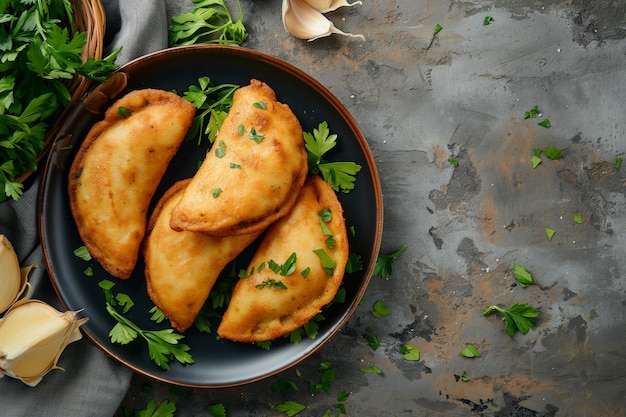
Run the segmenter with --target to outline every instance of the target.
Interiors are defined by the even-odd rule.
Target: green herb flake
[[[206,409],[213,417],[227,417],[226,409],[224,405],[220,403],[216,404],[208,405],[207,404]]]
[[[373,273],[373,275],[383,277],[383,278],[392,275],[392,270],[393,262],[406,250],[408,246],[406,244],[401,246],[397,249],[389,254],[383,255],[384,254],[379,254],[376,261]]]
[[[249,138],[253,140],[257,143],[259,143],[264,139],[264,135],[260,134],[257,133],[255,128],[253,126],[250,131]]]
[[[443,28],[441,24],[440,25],[439,23],[435,25],[434,31],[433,35],[437,35]]]
[[[226,143],[225,145],[224,141],[220,140],[218,146],[215,150],[215,156],[219,158],[222,158],[226,153]]]
[[[551,123],[549,119],[545,118],[547,119],[545,119],[538,123],[538,125],[545,128],[549,128],[551,127]]]
[[[448,161],[451,165],[456,166],[459,164],[458,158],[456,157],[450,157],[448,160]]]
[[[483,21],[483,26],[487,26],[494,22],[494,18],[491,16],[486,16]]]
[[[403,355],[404,358],[409,361],[419,361],[420,357],[420,352],[414,345],[410,344],[404,344],[406,345],[402,345],[399,349],[400,354]]]
[[[244,134],[245,130],[244,126],[243,124],[239,124],[238,127],[238,132],[239,136],[242,136]]]
[[[469,380],[469,376],[465,372],[461,375],[460,380],[463,382],[468,382]]]
[[[616,170],[620,170],[623,160],[623,158],[619,157],[617,157],[614,166]]]
[[[371,366],[369,367],[364,367],[360,368],[360,371],[365,373],[382,374],[382,370],[379,367],[375,366]]]
[[[540,165],[542,161],[541,158],[535,155],[534,154],[531,158],[532,168],[534,169],[539,165]]]
[[[90,266],[84,270],[83,273],[84,275],[89,277],[93,277],[94,273],[93,268]]]
[[[275,410],[286,413],[290,417],[294,416],[305,410],[308,406],[290,400],[283,403],[276,405]]]
[[[464,357],[469,358],[476,358],[481,356],[478,350],[475,346],[471,344],[467,344],[460,352],[459,354]]]
[[[167,317],[165,315],[162,310],[155,306],[148,311],[152,314],[151,315],[150,320],[158,324],[163,322]]]
[[[539,112],[538,105],[536,105],[531,109],[529,110],[524,113],[524,119],[535,118],[538,116]]]
[[[213,190],[212,194],[213,198],[217,198],[223,191],[221,188],[217,188]]]
[[[574,213],[574,222],[577,224],[583,224],[583,218],[581,214],[580,213],[576,213],[575,215]]]
[[[123,307],[123,312],[124,314],[128,312],[134,305],[134,302],[129,295],[122,293],[118,293],[115,297],[116,301],[119,306]]]
[[[373,305],[371,313],[374,317],[379,318],[391,315],[391,311],[389,309],[382,301],[378,300],[373,304]]]
[[[145,409],[135,412],[135,417],[174,417],[177,409],[176,405],[173,401],[163,400],[157,408],[156,404],[156,400],[152,398],[152,400],[148,402]]]
[[[125,119],[129,117],[132,113],[129,109],[122,106],[119,106],[117,112],[118,117]]]
[[[484,316],[490,315],[494,311],[501,314],[505,323],[505,331],[511,337],[513,337],[517,331],[523,334],[528,333],[529,329],[536,327],[535,318],[540,315],[540,311],[524,303],[516,303],[507,309],[494,305],[490,306],[481,313]]]
[[[305,278],[309,275],[310,271],[310,267],[308,267],[303,270],[302,270],[300,274],[301,274],[301,276]]]
[[[253,104],[254,107],[259,109],[266,110],[267,108],[267,104],[265,102],[262,101],[253,103]]]
[[[552,160],[556,160],[562,158],[563,154],[563,151],[557,148],[551,147],[550,147],[543,150],[544,155],[550,159]]]
[[[92,257],[85,246],[83,245],[73,251],[74,256],[75,256],[84,261],[91,261]]]
[[[324,249],[317,249],[312,251],[319,257],[322,264],[323,269],[324,269],[328,276],[332,276],[336,267],[336,262],[328,255]]]
[[[240,169],[242,166],[239,164],[231,162],[229,165],[230,168],[233,169]]]
[[[555,234],[556,233],[554,229],[550,228],[545,228],[545,232],[547,237],[549,241],[552,240],[552,239]]]
[[[515,278],[522,288],[535,284],[532,274],[528,269],[518,264],[513,264],[513,274]]]
[[[378,348],[380,344],[380,340],[381,340],[379,336],[371,335],[369,335],[365,338],[367,338],[368,344],[372,349],[372,350],[376,351]]]

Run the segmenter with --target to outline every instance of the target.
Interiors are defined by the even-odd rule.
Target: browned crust
[[[171,102],[175,100],[178,105],[185,108],[190,116],[186,124],[186,130],[190,129],[196,108],[189,102],[170,92],[155,89],[134,90],[118,100],[105,112],[103,120],[94,124],[83,141],[71,165],[68,177],[68,188],[71,212],[82,240],[92,257],[98,261],[103,268],[113,276],[123,279],[129,278],[136,265],[138,254],[143,236],[138,237],[138,244],[136,250],[126,262],[120,262],[116,259],[112,259],[101,249],[90,235],[83,230],[84,217],[78,205],[76,198],[77,190],[80,185],[79,178],[83,168],[83,161],[93,145],[102,134],[122,119],[118,112],[119,107],[124,107],[130,110],[131,114],[149,105]],[[179,145],[184,139],[184,135],[180,140]]]

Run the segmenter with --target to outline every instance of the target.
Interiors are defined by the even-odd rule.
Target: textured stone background
[[[497,0],[489,1],[365,0],[363,5],[329,14],[339,29],[365,34],[365,43],[333,36],[310,43],[290,37],[281,26],[279,0],[242,1],[250,37],[244,46],[279,57],[313,75],[339,98],[358,121],[376,158],[384,192],[385,222],[382,253],[387,253],[406,243],[409,249],[395,262],[392,277],[373,279],[360,307],[339,335],[307,361],[280,375],[243,387],[213,390],[178,389],[137,376],[117,415],[143,408],[151,398],[174,400],[180,417],[210,415],[205,409],[207,404],[224,403],[229,416],[284,416],[273,407],[289,399],[308,405],[302,416],[334,415],[333,405],[341,389],[351,394],[344,404],[348,416],[615,416],[626,415],[626,288],[624,252],[626,166],[616,171],[614,161],[626,152],[624,105],[626,93],[626,4],[620,2]],[[525,335],[507,336],[498,316],[483,317],[480,312],[490,304],[508,305],[521,301],[542,308],[537,327]],[[308,394],[308,382],[320,380],[317,365],[329,360],[337,370],[331,393]],[[565,150],[562,160],[546,160],[533,170],[531,163],[532,149],[552,146]],[[530,268],[539,285],[523,289],[515,283],[511,270],[515,262]],[[284,396],[271,390],[271,384],[281,377],[297,382],[299,389]],[[524,120],[522,115],[536,104],[552,124],[550,130],[536,125],[540,119]],[[410,342],[422,352],[420,362],[406,361],[397,349]],[[392,316],[375,319],[369,312],[377,299],[391,308]],[[467,342],[476,345],[483,356],[469,360],[458,355]],[[381,345],[375,352],[368,346],[366,335],[380,335]],[[375,364],[383,374],[364,374],[359,368]],[[551,242],[544,236],[546,226],[557,231]],[[433,39],[434,25],[441,24],[444,29]],[[482,26],[487,14],[495,19],[490,26]],[[575,213],[583,215],[583,225],[573,222]],[[459,159],[456,167],[447,162],[452,155]]]

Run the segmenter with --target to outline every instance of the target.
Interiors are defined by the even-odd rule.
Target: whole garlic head
[[[334,34],[357,38],[365,40],[364,35],[357,34],[346,33],[336,28],[333,23],[324,16],[316,7],[323,7],[323,11],[329,11],[345,5],[351,5],[360,4],[360,2],[349,4],[344,0],[283,0],[282,5],[282,16],[283,24],[286,30],[296,37],[310,41]],[[309,2],[315,5],[313,7]]]
[[[64,313],[59,312],[53,307],[39,300],[22,299],[11,307],[0,321],[0,377],[6,375],[20,380],[30,386],[36,386],[51,369],[58,369],[57,364],[59,358],[67,345],[82,338],[80,327],[88,318],[78,319],[76,312],[69,311]]]
[[[13,304],[14,304],[27,287],[27,279],[28,271],[21,271],[17,255],[11,243],[5,235],[0,234],[0,314],[7,310]]]

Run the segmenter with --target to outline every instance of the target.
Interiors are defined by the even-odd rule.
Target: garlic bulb
[[[78,319],[76,313],[71,311],[61,313],[51,306],[39,300],[22,299],[12,306],[0,321],[0,378],[4,375],[18,379],[30,386],[36,386],[51,369],[59,369],[56,365],[59,358],[65,348],[68,344],[81,339],[80,327],[88,318]]]
[[[12,304],[16,302],[19,297],[27,287],[27,276],[29,270],[24,273],[21,272],[18,257],[12,245],[5,235],[0,234],[0,314],[9,308]]]
[[[361,5],[362,3],[361,1],[357,1],[349,4],[347,0],[305,0],[310,6],[322,13],[324,13],[336,10],[341,7],[350,6]]]
[[[350,37],[358,38],[364,41],[365,39],[363,35],[355,35],[350,33],[346,33],[336,28],[333,23],[324,16],[320,11],[313,7],[305,0],[283,0],[282,5],[282,18],[285,29],[295,36],[301,39],[306,39],[310,41],[333,34],[338,34]],[[330,8],[335,3],[340,4],[343,0],[332,0],[328,1],[320,0],[311,0],[317,3],[328,4]],[[359,2],[350,4],[352,5],[356,4]]]

